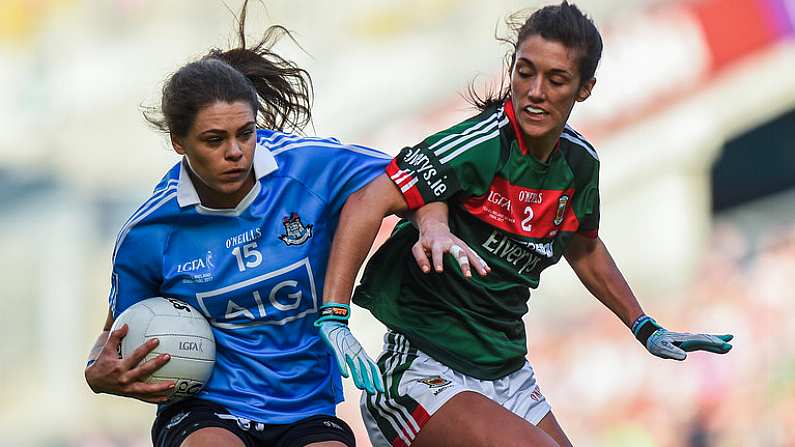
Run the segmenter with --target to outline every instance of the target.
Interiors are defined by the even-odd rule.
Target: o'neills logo
[[[554,225],[559,226],[563,222],[567,203],[569,200],[569,195],[562,195],[559,199],[559,201],[554,221],[553,220]]]

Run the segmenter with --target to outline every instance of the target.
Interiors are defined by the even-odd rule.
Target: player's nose
[[[236,161],[240,159],[243,155],[243,151],[240,145],[236,141],[232,141],[227,147],[224,154],[227,160]]]
[[[545,94],[543,86],[543,80],[541,76],[537,76],[531,80],[529,84],[527,93],[529,98],[534,102],[542,102],[545,98]]]

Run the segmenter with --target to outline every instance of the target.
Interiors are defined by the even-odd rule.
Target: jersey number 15
[[[260,265],[263,259],[261,252],[256,249],[257,245],[256,241],[248,244],[243,245],[241,255],[241,249],[239,246],[232,249],[232,253],[236,259],[239,271],[243,272],[248,268],[254,268]]]

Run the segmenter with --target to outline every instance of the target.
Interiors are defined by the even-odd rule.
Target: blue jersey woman
[[[346,328],[347,307],[324,308],[321,296],[330,248],[340,211],[349,195],[383,173],[390,157],[367,147],[343,144],[334,139],[311,138],[282,133],[282,129],[300,128],[310,121],[311,79],[307,73],[269,50],[285,29],[271,26],[256,47],[246,49],[244,35],[245,5],[240,22],[241,47],[227,51],[216,50],[174,72],[162,91],[162,115],[147,114],[148,120],[170,135],[172,146],[184,158],[164,175],[151,196],[121,228],[114,251],[109,315],[84,373],[94,392],[115,394],[161,404],[151,433],[155,446],[354,446],[353,434],[345,422],[334,417],[336,404],[342,400],[340,372],[347,376],[349,367],[357,386],[372,392],[384,389],[378,370]],[[166,398],[175,383],[145,384],[145,378],[169,360],[166,354],[141,362],[156,346],[158,340],[149,340],[126,359],[118,359],[114,351],[127,331],[126,325],[110,334],[113,319],[134,303],[153,295],[179,299],[202,311],[213,326],[218,355],[212,377],[196,397],[169,404]]]

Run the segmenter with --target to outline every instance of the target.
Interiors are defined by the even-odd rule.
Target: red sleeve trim
[[[410,189],[403,193],[403,195],[407,202],[408,206],[410,210],[418,209],[426,204],[421,195],[416,185],[410,188]]]
[[[396,159],[392,159],[385,169],[386,174],[394,181],[395,174],[400,170],[397,165]]]
[[[577,233],[588,238],[592,239],[596,239],[598,236],[598,228],[593,230],[584,231]]]
[[[400,191],[407,203],[409,209],[413,210],[421,207],[426,204],[416,185],[416,179],[415,175],[407,173],[399,168],[395,159],[393,159],[387,166],[385,170],[386,174],[390,178]]]

